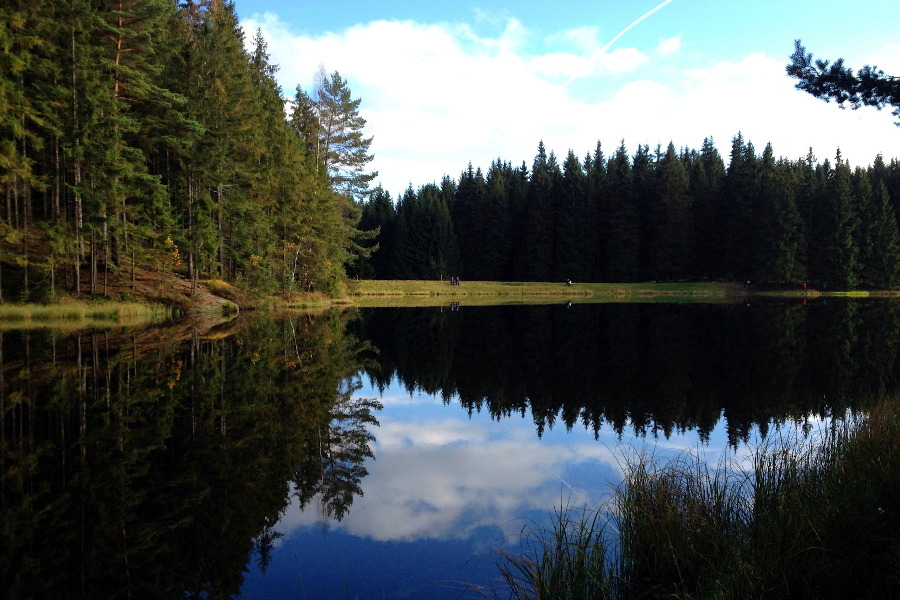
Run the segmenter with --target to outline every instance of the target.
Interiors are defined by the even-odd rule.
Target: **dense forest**
[[[408,189],[395,200],[383,189],[368,189],[377,173],[367,171],[371,140],[345,78],[320,68],[314,88],[286,98],[276,81],[261,31],[247,44],[231,0],[118,0],[111,2],[21,0],[0,6],[0,299],[52,300],[63,295],[106,295],[110,281],[134,281],[136,268],[175,271],[190,279],[225,279],[253,293],[302,290],[338,294],[344,277],[426,279],[456,276],[464,279],[540,281],[737,280],[780,285],[805,281],[840,288],[896,286],[900,272],[900,246],[896,214],[900,200],[900,162],[877,157],[867,169],[853,168],[840,157],[820,164],[811,151],[804,160],[778,159],[769,145],[761,155],[738,133],[726,161],[708,138],[700,150],[639,146],[632,155],[623,143],[607,158],[599,145],[580,160],[571,150],[562,163],[541,144],[531,168],[497,159],[485,172],[470,166],[458,178]]]
[[[700,150],[639,146],[632,156],[623,142],[608,159],[599,145],[581,161],[571,150],[562,163],[540,143],[531,169],[496,159],[486,173],[469,165],[456,181],[446,176],[440,183],[409,189],[394,203],[386,192],[378,188],[363,209],[361,229],[380,228],[379,248],[367,259],[353,265],[360,277],[405,279],[456,276],[471,280],[558,281],[736,280],[771,285],[810,283],[843,289],[862,287],[885,288],[896,286],[900,272],[900,243],[896,217],[900,202],[900,162],[876,157],[869,168],[853,168],[840,157],[820,163],[811,152],[802,160],[777,159],[770,144],[760,153],[738,133],[733,140],[727,163],[708,137]]]
[[[247,46],[232,1],[118,0],[109,2],[22,0],[0,6],[0,258],[3,298],[49,299],[62,293],[103,294],[111,277],[128,278],[134,267],[178,270],[195,282],[200,278],[219,278],[235,282],[249,291],[298,290],[334,292],[345,276],[345,267],[359,249],[354,240],[367,238],[356,229],[361,198],[375,174],[365,172],[370,141],[360,135],[364,124],[345,80],[336,72],[327,76],[322,68],[311,95],[299,88],[287,106],[260,32]]]

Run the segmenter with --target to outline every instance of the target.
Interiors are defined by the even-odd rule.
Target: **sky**
[[[469,164],[486,171],[494,159],[531,167],[540,141],[562,161],[570,150],[582,159],[600,143],[607,157],[623,142],[631,155],[640,144],[698,148],[710,136],[725,159],[738,132],[761,153],[770,142],[777,157],[804,158],[811,147],[819,162],[835,157],[837,150],[853,165],[867,166],[880,154],[887,160],[900,156],[900,131],[889,109],[842,110],[796,89],[784,70],[798,37],[816,58],[843,59],[854,70],[871,63],[889,74],[900,75],[900,1],[864,0],[854,3],[832,0],[580,0],[557,2],[482,0],[435,1],[365,0],[234,0],[248,42],[261,29],[285,97],[294,95],[298,86],[311,93],[318,66],[345,77],[367,123],[365,134],[373,137],[371,169],[380,172],[375,180],[396,198],[407,188],[440,181],[445,174],[457,179]]]

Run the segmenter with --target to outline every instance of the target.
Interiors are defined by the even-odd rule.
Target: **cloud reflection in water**
[[[420,402],[396,402],[384,397],[385,410],[378,416],[381,426],[375,431],[374,460],[366,464],[369,474],[362,483],[365,496],[356,499],[346,518],[338,526],[347,534],[378,541],[408,541],[426,539],[466,539],[480,527],[498,527],[508,539],[518,535],[525,519],[536,511],[542,513],[563,501],[578,505],[597,505],[609,488],[608,481],[620,478],[614,450],[594,440],[588,432],[573,431],[560,440],[537,439],[530,419],[513,417],[497,422],[482,414],[474,414],[471,419],[454,404],[445,405],[428,396]],[[278,528],[288,535],[294,528],[318,524],[320,516],[312,507],[301,514],[293,507],[284,517]]]

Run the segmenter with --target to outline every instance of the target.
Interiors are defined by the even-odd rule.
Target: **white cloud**
[[[656,51],[660,56],[670,56],[678,53],[681,49],[682,37],[681,35],[669,38],[662,39],[657,46]]]
[[[606,72],[615,74],[632,73],[649,60],[647,56],[638,50],[633,48],[624,48],[601,54],[595,60],[601,68],[601,73]]]
[[[592,55],[600,50],[602,46],[599,40],[599,28],[595,26],[586,26],[577,28],[570,29],[548,37],[548,42],[552,43],[569,45],[573,46],[586,56]]]
[[[456,178],[469,162],[486,169],[494,158],[530,165],[539,140],[562,157],[571,147],[580,158],[601,140],[609,155],[622,138],[631,151],[640,143],[698,147],[711,134],[721,153],[727,157],[731,138],[739,131],[760,150],[771,140],[776,154],[799,159],[811,145],[819,158],[833,157],[838,145],[849,160],[867,165],[879,151],[890,158],[898,154],[897,132],[888,113],[871,110],[843,111],[796,90],[784,71],[784,59],[755,53],[737,61],[694,62],[703,66],[677,69],[672,57],[681,49],[682,36],[660,40],[652,55],[667,58],[664,71],[657,70],[649,55],[634,47],[597,54],[597,31],[588,27],[562,32],[553,39],[570,50],[534,55],[525,50],[530,33],[516,19],[507,19],[502,33],[487,37],[466,24],[422,24],[406,21],[377,21],[314,37],[292,31],[271,14],[245,21],[246,30],[262,29],[288,95],[297,82],[308,89],[320,61],[328,71],[338,70],[348,79],[353,95],[362,98],[362,114],[367,120],[379,179],[395,197],[411,183],[416,187],[448,175]],[[887,71],[900,52],[898,44],[891,44],[879,54],[878,65]],[[573,85],[562,84],[574,77]]]

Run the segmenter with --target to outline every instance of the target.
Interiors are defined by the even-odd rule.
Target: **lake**
[[[723,455],[738,457],[765,439],[816,434],[832,422],[898,390],[900,306],[893,302],[827,300],[741,304],[608,304],[380,309],[278,318],[252,314],[207,331],[180,324],[153,330],[75,332],[7,330],[0,332],[0,411],[2,415],[2,586],[10,598],[221,597],[262,598],[475,598],[499,584],[494,562],[498,550],[518,551],[522,532],[541,527],[559,506],[599,508],[621,478],[621,461],[632,452],[650,452],[662,457],[693,451],[715,465]]]

